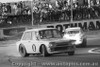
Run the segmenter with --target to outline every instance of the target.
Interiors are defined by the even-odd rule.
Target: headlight
[[[53,41],[52,43],[51,41],[49,44],[49,47],[53,47],[54,45]]]
[[[52,47],[54,45],[51,43],[49,43],[49,47]]]

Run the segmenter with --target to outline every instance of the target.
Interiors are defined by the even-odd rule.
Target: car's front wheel
[[[44,44],[43,46],[42,44],[41,49],[41,55],[44,57],[48,56],[48,53]]]
[[[27,53],[25,47],[22,45],[20,45],[19,48],[19,52],[22,57],[26,57],[30,55],[28,54]]]

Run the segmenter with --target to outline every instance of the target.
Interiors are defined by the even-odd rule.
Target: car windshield
[[[40,38],[43,39],[56,38],[61,38],[62,36],[60,32],[58,30],[54,29],[46,29],[48,30],[43,30],[39,31]]]

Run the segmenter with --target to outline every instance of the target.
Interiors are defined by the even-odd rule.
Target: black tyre
[[[22,45],[20,45],[19,48],[19,52],[22,57],[26,57],[30,55],[28,54],[27,53],[25,47]]]
[[[83,39],[83,41],[81,45],[81,47],[86,47],[87,45],[87,40],[85,39]]]
[[[75,54],[75,51],[71,51],[73,52],[68,52],[68,56],[69,55],[71,56]]]
[[[48,53],[44,44],[43,46],[42,44],[41,49],[41,55],[44,57],[48,56]]]

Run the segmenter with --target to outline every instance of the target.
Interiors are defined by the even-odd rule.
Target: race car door
[[[30,35],[32,36],[29,36],[30,38],[29,42],[28,40],[28,44],[27,48],[30,54],[31,53],[39,53],[39,42],[36,37],[36,31],[32,31]]]

